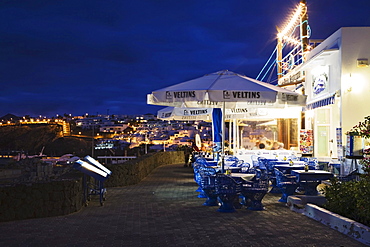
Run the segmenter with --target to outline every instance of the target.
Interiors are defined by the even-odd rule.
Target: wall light
[[[102,170],[108,174],[109,175],[111,175],[112,172],[104,166],[101,164],[96,160],[90,156],[87,156],[83,159],[85,160],[92,164],[98,168]]]
[[[73,166],[77,169],[84,173],[100,180],[101,178],[98,176],[95,175],[99,175],[104,178],[107,178],[108,175],[109,174],[102,170],[101,170],[87,162],[79,159],[80,160],[74,161],[80,166]]]
[[[357,59],[357,67],[362,68],[369,67],[368,59]]]

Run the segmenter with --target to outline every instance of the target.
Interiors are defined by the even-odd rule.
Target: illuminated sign
[[[283,93],[282,96],[282,100],[288,102],[297,102],[298,100],[298,95],[294,95]]]
[[[328,91],[329,76],[329,66],[318,66],[312,70],[312,92],[314,96],[316,96],[321,94],[324,92]]]
[[[110,149],[114,147],[114,144],[112,143],[98,143],[100,144],[96,144],[95,149]]]
[[[326,74],[322,74],[314,78],[313,83],[313,92],[314,94],[318,94],[322,92],[326,88],[327,84],[327,76]]]
[[[303,71],[297,71],[297,72],[290,74],[287,75],[281,78],[278,83],[280,86],[293,84],[295,83],[299,83],[304,81],[304,75]]]

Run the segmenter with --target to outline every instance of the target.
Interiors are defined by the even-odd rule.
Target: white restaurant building
[[[322,160],[341,159],[343,155],[342,145],[346,146],[346,132],[350,130],[353,126],[364,120],[366,116],[370,115],[370,110],[368,107],[370,104],[370,68],[368,62],[370,55],[370,27],[342,27],[306,54],[305,62],[294,68],[287,74],[283,77],[279,79],[279,86],[290,85],[286,87],[295,90],[300,90],[307,95],[307,105],[302,114],[302,127],[306,130],[312,130],[313,134],[313,152],[312,156]]]

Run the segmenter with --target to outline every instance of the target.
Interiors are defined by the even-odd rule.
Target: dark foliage
[[[362,179],[359,181],[353,181],[343,182],[336,179],[331,179],[331,186],[326,187],[325,192],[325,196],[328,202],[323,206],[327,209],[333,212],[356,221],[365,225],[370,226],[370,181],[367,179]]]
[[[9,151],[21,151],[28,155],[39,154],[45,146],[44,153],[50,156],[60,156],[67,153],[84,156],[91,153],[91,140],[81,139],[83,138],[67,137],[63,137],[61,132],[62,130],[60,126],[52,125],[37,125],[33,126],[5,126],[0,128],[0,150],[4,152]]]

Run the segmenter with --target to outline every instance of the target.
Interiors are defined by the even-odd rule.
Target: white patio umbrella
[[[210,108],[222,108],[222,123],[225,122],[225,109],[252,108],[276,108],[288,106],[305,106],[306,101],[306,97],[295,92],[266,83],[226,70],[206,75],[205,76],[177,84],[153,91],[147,98],[147,103],[157,105],[197,108],[203,107]],[[224,135],[223,133],[222,148],[221,155],[224,156]],[[221,131],[224,133],[224,123]]]
[[[167,107],[162,109],[157,112],[157,119],[167,120],[188,121],[212,121],[212,137],[213,143],[221,147],[221,120],[222,118],[220,113],[216,114],[215,108],[185,108],[171,107]],[[200,136],[198,135],[199,139],[195,139],[198,147],[200,148],[201,143]],[[217,119],[216,121],[215,116]]]
[[[189,108],[169,107],[165,107],[157,112],[157,118],[160,119],[164,120],[193,121],[200,120],[207,121],[212,120],[212,114],[213,108]]]
[[[222,149],[222,141],[221,134],[219,139],[217,133],[219,130],[221,133],[221,126],[222,115],[214,112],[214,108],[189,108],[169,107],[165,107],[157,112],[157,118],[164,120],[191,121],[212,121],[213,142],[215,146],[215,150]],[[268,108],[264,109],[260,108],[244,108],[242,109],[226,109],[225,117],[224,117],[226,121],[241,119],[250,119],[265,118],[271,115],[272,108]],[[234,122],[234,134],[236,134],[236,122],[232,121]],[[234,144],[234,152],[236,148]],[[214,119],[216,116],[217,120]]]
[[[257,108],[254,107],[250,108],[245,108],[225,109],[225,121],[237,119],[252,120],[268,120],[276,118],[295,118],[299,110],[300,113],[301,107],[290,107],[288,112],[283,108]],[[212,121],[212,114],[214,108],[189,108],[173,107],[169,106],[162,109],[158,110],[157,114],[157,118],[163,120],[191,121]]]
[[[290,107],[289,109],[281,108],[247,108],[225,109],[225,121],[229,121],[233,127],[233,131],[230,130],[229,134],[231,139],[231,132],[233,132],[233,137],[236,142],[233,146],[233,150],[235,154],[239,144],[239,133],[237,129],[237,120],[260,121],[270,121],[262,124],[258,124],[258,126],[269,125],[275,123],[276,126],[276,118],[297,118],[297,117],[301,111],[302,107]],[[212,121],[212,125],[214,128],[213,110],[216,108],[189,108],[169,107],[165,107],[157,112],[157,118],[164,120],[191,121]],[[222,149],[221,141],[220,139],[218,144],[214,134],[215,130],[216,129],[212,128],[213,132],[213,141],[215,145]]]
[[[306,97],[295,92],[266,83],[241,75],[235,73],[230,71],[224,70],[191,80],[153,91],[152,93],[148,95],[147,102],[149,104],[179,107],[198,108],[202,107],[209,108],[224,108],[231,109],[248,107],[267,108],[271,107],[274,108],[283,107],[287,105],[305,106]]]

